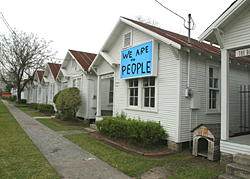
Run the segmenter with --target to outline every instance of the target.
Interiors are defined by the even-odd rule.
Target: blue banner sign
[[[153,56],[152,58],[153,50],[153,41],[151,41],[146,43],[121,51],[121,61],[120,78],[123,79],[139,77],[152,75],[152,70]]]

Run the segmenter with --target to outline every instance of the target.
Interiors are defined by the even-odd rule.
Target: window
[[[154,77],[148,77],[144,78],[128,79],[128,106],[137,106],[137,109],[155,109],[156,107],[156,78]]]
[[[131,46],[132,46],[132,31],[125,33],[123,37],[123,48],[125,48]]]
[[[77,81],[77,87],[80,91],[81,83],[81,78],[78,78]]]
[[[38,99],[41,99],[41,87],[39,87],[38,90]]]
[[[215,110],[219,111],[219,70],[218,68],[210,67],[209,68],[209,89],[208,93],[209,99],[208,106],[209,110]]]
[[[58,92],[61,91],[61,84],[57,84],[58,88]]]
[[[55,90],[55,84],[51,84],[50,87],[50,99],[52,100],[54,96]]]
[[[68,88],[68,84],[67,83],[63,83],[63,90]]]
[[[128,86],[129,94],[129,105],[132,106],[138,106],[138,79],[130,79],[129,82],[129,88]]]
[[[112,104],[113,102],[113,95],[114,83],[114,79],[112,78],[110,78],[109,83],[109,103]]]
[[[72,86],[75,87],[76,87],[76,79],[73,79],[73,83]]]
[[[149,107],[154,108],[155,106],[155,77],[152,77],[148,78],[143,78],[143,93],[144,107]]]

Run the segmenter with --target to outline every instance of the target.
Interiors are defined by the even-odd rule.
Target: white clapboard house
[[[168,139],[168,146],[175,150],[180,150],[184,143],[192,140],[191,130],[200,124],[213,123],[221,123],[221,96],[223,92],[221,88],[221,52],[219,48],[191,39],[190,45],[186,36],[181,35],[123,17],[120,17],[116,25],[94,60],[88,71],[94,71],[97,76],[97,113],[96,120],[101,120],[104,115],[101,110],[111,107],[113,115],[122,111],[126,112],[130,118],[139,118],[142,120],[150,120],[159,121],[169,135]],[[232,89],[229,95],[233,100],[230,114],[232,120],[238,120],[240,115],[239,110],[240,99],[238,97],[239,85],[244,84],[249,82],[249,68],[244,59],[230,55],[230,64],[229,85]],[[239,132],[238,123],[233,123],[230,127],[233,132]],[[103,98],[109,99],[109,106],[103,102]],[[106,89],[102,87],[104,81],[107,85]],[[109,90],[108,96],[103,91],[107,89]]]
[[[199,38],[202,41],[206,41],[220,46],[221,56],[220,60],[221,62],[220,74],[221,94],[221,105],[219,122],[221,122],[221,136],[220,147],[222,155],[232,155],[237,153],[241,153],[250,155],[250,104],[249,100],[250,88],[249,74],[250,50],[250,0],[237,0],[232,3],[229,8],[225,11],[201,34]],[[238,57],[242,57],[247,60],[244,64],[230,59],[231,53]],[[229,131],[233,131],[242,134],[249,134],[247,135],[241,135],[237,137],[229,137]]]
[[[47,63],[44,72],[43,77],[41,83],[43,87],[41,91],[42,98],[41,96],[42,101],[41,101],[42,103],[51,104],[53,105],[53,98],[56,93],[60,91],[60,89],[61,83],[57,81],[56,80],[57,75],[61,66],[61,64],[51,63]]]
[[[97,79],[96,75],[93,71],[88,72],[88,69],[91,64],[96,56],[96,54],[78,51],[72,50],[68,50],[65,59],[64,59],[56,79],[61,85],[61,89],[66,89],[70,87],[76,87],[81,91],[82,103],[81,107],[80,108],[77,113],[77,116],[86,119],[93,119],[95,118],[96,108],[96,99]]]
[[[34,103],[42,103],[43,95],[42,91],[44,88],[44,86],[42,86],[42,81],[44,73],[45,72],[41,70],[37,70],[34,76],[33,85],[36,90],[36,95]]]

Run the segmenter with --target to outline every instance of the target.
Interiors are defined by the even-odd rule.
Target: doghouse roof
[[[197,126],[189,132],[193,132],[202,126],[204,126],[213,134],[215,138],[220,138],[221,130],[221,123],[216,123],[212,124],[201,124]],[[229,132],[229,135],[232,136],[233,136],[233,134],[230,130]]]

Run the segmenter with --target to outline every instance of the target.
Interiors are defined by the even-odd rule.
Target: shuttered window
[[[123,48],[129,47],[132,46],[132,31],[125,33],[123,37]]]

